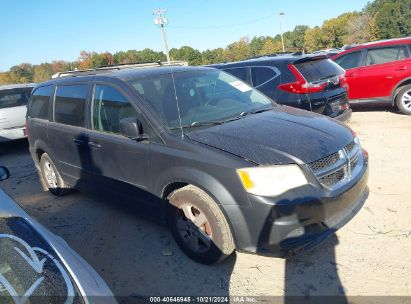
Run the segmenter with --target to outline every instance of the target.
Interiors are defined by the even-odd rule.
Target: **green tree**
[[[17,66],[12,66],[14,67],[10,68],[9,75],[10,78],[12,83],[26,83],[33,82],[33,68],[32,64],[24,63]]]
[[[365,11],[375,16],[375,22],[377,35],[379,39],[385,39],[411,36],[411,0],[376,0],[366,6]]]
[[[47,63],[43,63],[39,65],[36,65],[33,70],[33,81],[36,82],[40,82],[45,81],[50,79],[53,74],[53,69],[51,64]]]
[[[368,42],[373,41],[377,39],[376,35],[375,18],[374,16],[367,12],[361,14],[352,18],[347,22],[347,26],[346,35],[344,39],[344,44],[356,44]]]
[[[170,50],[170,57],[174,60],[182,60],[186,61],[191,65],[198,65],[202,64],[202,57],[201,52],[188,46],[183,46],[178,49],[174,48]]]
[[[244,41],[239,41],[231,44],[226,47],[225,52],[225,56],[226,61],[237,61],[246,59],[250,57],[251,56],[251,52],[248,43]]]
[[[218,48],[216,49],[203,51],[201,55],[202,59],[202,64],[206,64],[205,65],[209,64],[220,63],[225,61],[224,53],[224,49],[222,48]]]

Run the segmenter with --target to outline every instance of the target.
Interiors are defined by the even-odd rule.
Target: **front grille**
[[[344,168],[343,168],[323,177],[319,178],[320,183],[325,186],[329,188],[336,184],[337,183],[343,180],[345,176],[345,173]]]
[[[341,183],[347,181],[351,179],[353,170],[356,169],[360,158],[360,154],[361,149],[359,145],[354,140],[346,146],[341,150],[328,156],[307,164],[317,178],[320,183],[325,187],[329,189],[333,189]]]
[[[340,159],[339,154],[338,152],[325,157],[320,159],[309,164],[310,168],[314,171],[318,171],[326,167],[328,167],[332,165],[338,161]]]

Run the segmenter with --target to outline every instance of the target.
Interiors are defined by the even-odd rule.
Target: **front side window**
[[[24,106],[28,104],[28,98],[30,94],[31,88],[20,88],[16,89],[11,89],[0,91],[0,109],[13,107]]]
[[[78,126],[83,127],[85,119],[85,106],[88,94],[88,84],[82,84],[80,85],[72,85],[58,86],[56,92],[55,102],[54,109],[54,118],[55,122],[74,126]]]
[[[32,95],[30,107],[28,111],[28,116],[32,118],[48,119],[49,107],[49,102],[51,94],[52,94],[53,86],[49,86],[41,87],[35,90]]]
[[[216,69],[208,69],[206,70],[196,70],[174,73],[173,77],[169,74],[162,74],[149,77],[142,77],[133,79],[128,82],[132,85],[143,100],[169,129],[175,129],[180,127],[180,118],[181,120],[181,125],[188,127],[197,124],[225,120],[242,115],[247,112],[252,112],[271,108],[276,103],[247,84],[227,73]]]
[[[361,58],[361,51],[357,51],[359,52],[353,52],[346,55],[344,55],[335,59],[335,62],[343,68],[347,70],[348,69],[356,68],[360,66]]]
[[[398,60],[406,59],[406,51],[404,46],[397,46],[393,47],[388,47],[368,50],[366,60],[366,65],[384,64],[385,63],[392,62]]]
[[[93,100],[93,129],[99,131],[117,134],[120,134],[120,120],[127,118],[139,118],[139,116],[135,110],[125,97],[125,96],[116,89],[110,86],[102,85],[96,85]]]

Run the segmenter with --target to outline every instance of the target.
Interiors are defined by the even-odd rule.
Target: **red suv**
[[[330,58],[346,70],[346,76],[349,87],[349,100],[351,104],[363,104],[367,103],[396,105],[403,114],[411,115],[411,37],[406,38],[378,41],[356,46],[340,53]]]

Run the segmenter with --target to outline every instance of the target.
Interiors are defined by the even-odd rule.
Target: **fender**
[[[225,187],[216,179],[207,173],[199,170],[187,167],[173,167],[163,173],[156,182],[154,189],[155,194],[164,198],[164,192],[168,185],[179,182],[193,185],[204,191],[215,201],[227,220],[231,230],[237,248],[243,248],[245,244],[249,244],[251,239],[248,226],[241,210],[246,209],[251,207],[251,203],[248,198],[247,194],[244,194],[244,200],[239,201],[235,199]]]
[[[398,94],[400,87],[407,84],[411,84],[411,76],[410,76],[403,79],[396,85],[392,91],[391,96],[391,103],[393,107],[395,104],[395,99],[397,94]]]
[[[165,170],[154,182],[153,193],[160,197],[164,197],[164,191],[168,185],[178,182],[189,184],[191,184],[201,189],[214,199],[218,205],[239,205],[243,207],[250,207],[251,204],[244,190],[244,195],[241,195],[241,199],[235,198],[232,195],[221,182],[211,175],[201,170],[183,166],[177,166]]]

